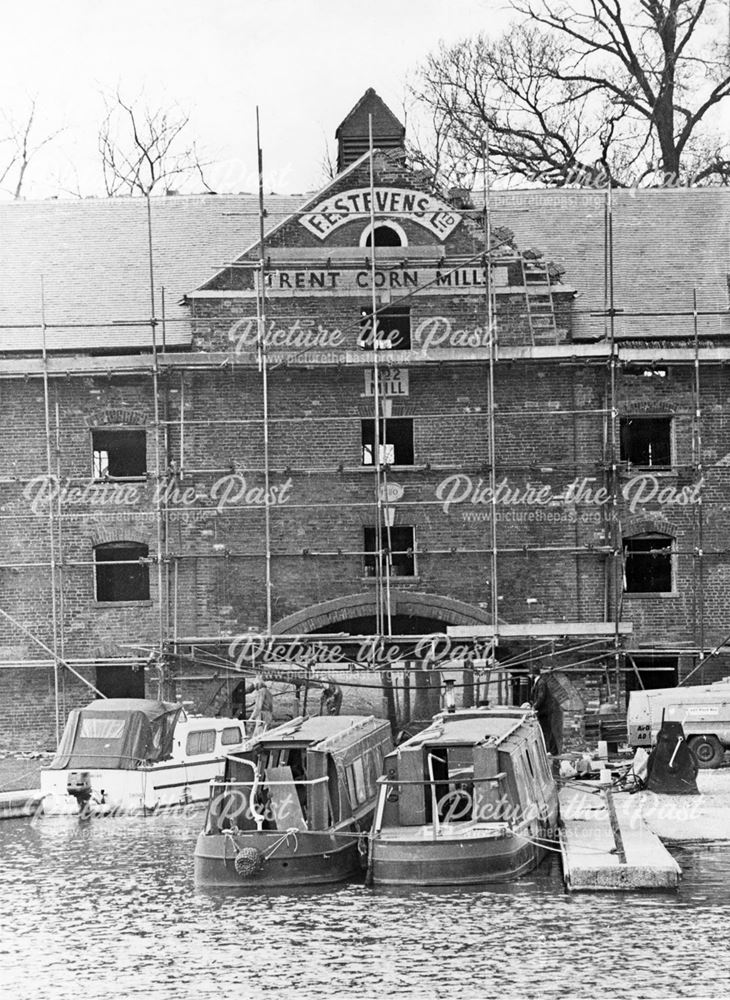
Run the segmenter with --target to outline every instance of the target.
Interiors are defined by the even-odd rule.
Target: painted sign
[[[481,266],[471,266],[453,268],[409,267],[375,270],[375,290],[404,294],[419,290],[429,295],[436,294],[472,293],[485,294],[485,273]],[[267,295],[276,296],[309,295],[356,295],[369,293],[372,287],[372,275],[369,269],[302,269],[296,270],[279,269],[266,272]],[[495,267],[492,272],[494,287],[506,287],[508,280],[507,267]],[[250,297],[256,296],[255,290],[250,290]]]
[[[374,189],[374,203],[371,207],[371,192],[367,187],[342,192],[325,199],[300,216],[300,223],[312,234],[322,241],[340,227],[357,219],[370,218],[372,208],[377,220],[381,220],[385,217],[396,218],[406,218],[430,231],[434,236],[443,241],[454,231],[461,221],[461,216],[448,204],[424,192],[398,188],[378,188]]]
[[[385,396],[409,396],[409,373],[407,369],[386,367],[380,370],[379,376],[380,393]],[[364,395],[368,397],[373,396],[375,383],[373,370],[369,368],[364,371],[365,385]]]

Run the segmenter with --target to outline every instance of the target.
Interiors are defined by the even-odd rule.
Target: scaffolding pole
[[[56,582],[57,571],[54,514],[54,503],[48,502],[48,522],[50,557],[50,576],[52,623],[52,654],[54,658],[54,693],[55,737],[57,747],[60,739],[59,669],[58,640],[58,616]],[[41,328],[42,340],[44,417],[46,445],[46,465],[48,478],[52,480],[54,469],[52,454],[48,368],[44,280],[41,275],[40,288]]]
[[[153,246],[151,203],[149,192],[146,192],[147,224],[148,260],[150,307],[149,325],[151,333],[152,361],[153,414],[155,434],[155,513],[157,556],[158,622],[158,638],[160,654],[164,646],[165,632],[163,570],[164,554],[163,550],[162,489],[163,480],[161,468],[160,437],[159,375],[157,340],[157,328]]]
[[[257,337],[258,357],[262,383],[264,474],[265,486],[264,497],[265,545],[265,594],[267,631],[271,631],[272,621],[271,531],[270,523],[271,515],[269,452],[269,413],[266,323],[266,264],[264,220],[265,216],[263,174],[263,152],[261,147],[259,109],[257,105],[256,110],[256,129],[258,181],[260,269],[254,274],[258,275],[257,301]]]

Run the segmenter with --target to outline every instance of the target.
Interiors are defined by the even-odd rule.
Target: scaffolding
[[[730,348],[719,347],[699,334],[699,318],[722,315],[718,310],[699,310],[696,287],[686,312],[626,312],[617,307],[614,294],[613,191],[606,189],[604,213],[604,297],[602,341],[584,345],[559,342],[555,303],[561,285],[553,283],[548,263],[509,249],[494,236],[487,141],[484,150],[483,210],[464,214],[483,223],[483,246],[474,255],[439,261],[447,270],[478,262],[484,274],[484,327],[488,332],[487,344],[447,358],[398,354],[398,366],[479,365],[485,371],[487,413],[458,414],[459,420],[486,424],[485,463],[491,492],[491,515],[482,545],[429,547],[428,556],[477,555],[487,565],[489,624],[470,627],[477,681],[524,672],[543,656],[556,658],[569,669],[606,673],[606,657],[613,659],[613,684],[618,692],[626,665],[624,527],[621,522],[620,383],[626,365],[684,365],[692,369],[692,432],[690,474],[698,485],[693,513],[693,544],[672,554],[690,557],[694,584],[693,641],[678,645],[675,651],[701,665],[708,649],[705,596],[703,421],[701,367],[730,364]],[[256,662],[244,668],[216,651],[231,639],[225,635],[181,636],[179,609],[180,565],[187,559],[264,561],[265,629],[254,633],[271,645],[283,639],[274,629],[272,559],[304,556],[301,548],[272,550],[271,476],[277,472],[342,473],[342,464],[282,468],[271,461],[270,432],[278,426],[328,421],[327,415],[290,417],[270,412],[269,379],[280,363],[270,359],[267,341],[267,281],[272,259],[266,240],[262,152],[257,111],[256,131],[259,172],[259,260],[230,262],[226,267],[251,269],[254,273],[257,335],[255,358],[249,361],[225,352],[201,352],[196,356],[166,349],[165,288],[155,289],[152,201],[146,199],[149,287],[150,352],[148,356],[54,358],[47,349],[46,295],[40,289],[41,358],[2,361],[0,379],[41,379],[43,390],[46,476],[60,480],[63,467],[61,402],[51,383],[60,379],[130,375],[149,378],[152,402],[154,517],[157,635],[122,657],[67,658],[65,577],[70,568],[95,566],[94,560],[71,559],[66,548],[62,494],[47,505],[48,560],[0,561],[0,569],[48,569],[51,617],[51,644],[40,643],[48,657],[2,662],[2,668],[52,667],[58,737],[63,700],[64,669],[99,693],[82,672],[94,663],[142,665],[151,656],[181,677],[188,666],[208,668],[217,687],[210,704],[227,689],[231,677],[256,669]],[[603,506],[603,544],[582,541],[576,524],[574,545],[499,545],[496,494],[499,469],[530,470],[522,462],[511,465],[499,457],[499,434],[504,420],[569,419],[584,417],[601,421],[602,442],[599,466],[610,502]],[[190,476],[224,474],[231,468],[191,468],[186,459],[186,442],[195,427],[225,426],[262,429],[262,465],[248,470],[264,474],[264,551],[171,554],[171,492]],[[370,225],[373,239],[366,255],[371,277],[369,320],[373,338],[372,352],[349,351],[341,364],[371,368],[373,393],[373,487],[371,500],[340,500],[332,506],[349,513],[372,509],[375,515],[375,623],[369,667],[381,673],[390,714],[396,715],[398,693],[405,704],[410,667],[379,664],[375,652],[381,644],[402,643],[406,663],[423,636],[393,635],[393,503],[383,447],[392,410],[382,387],[382,350],[376,330],[381,310],[429,292],[426,286],[379,306],[376,282],[380,262],[375,239],[376,170],[371,118],[369,140]],[[576,562],[576,599],[581,591],[580,557],[601,558],[604,569],[604,620],[611,628],[593,641],[588,656],[583,656],[591,629],[578,636],[556,621],[544,652],[540,623],[523,622],[516,633],[499,614],[499,557],[560,554]],[[500,365],[544,361],[564,365],[573,371],[588,364],[604,371],[604,405],[584,408],[574,403],[557,409],[506,409],[497,404],[497,376]],[[188,374],[253,369],[261,376],[262,415],[197,419],[186,414]],[[494,270],[512,263],[519,268],[529,344],[501,344]],[[618,333],[616,318],[671,316],[692,319],[682,347],[661,347],[659,360],[652,346],[636,346]],[[322,560],[362,559],[371,553],[364,549],[306,548],[306,558]],[[299,663],[307,686],[333,673],[304,659]],[[527,647],[500,658],[500,638]],[[453,411],[419,412],[420,420],[455,418]],[[458,462],[422,465],[427,471],[463,469]],[[577,447],[562,468],[582,471]],[[300,252],[287,260],[311,266],[315,256]],[[286,510],[321,510],[322,504],[291,503]],[[159,670],[159,695],[169,692],[170,676]],[[439,505],[439,500],[408,500],[413,509]],[[361,259],[356,253],[338,257],[338,267]],[[178,416],[172,414],[170,390],[178,391]],[[0,609],[11,625],[29,634],[28,628]],[[335,632],[333,637],[316,633],[316,641],[333,642],[344,638]],[[21,521],[24,515],[1,513],[0,521]],[[178,457],[172,454],[171,431],[178,433]],[[207,506],[190,505],[188,513],[210,513]],[[364,640],[363,636],[345,636],[350,647]],[[6,477],[2,482],[23,485],[24,478]],[[657,644],[641,653],[667,653]],[[105,324],[61,324],[66,328]],[[231,512],[251,509],[232,505]],[[337,419],[360,421],[358,415]]]

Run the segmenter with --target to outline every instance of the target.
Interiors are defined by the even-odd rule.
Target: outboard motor
[[[657,743],[648,758],[646,786],[649,791],[665,794],[699,794],[696,779],[698,767],[694,757],[687,744],[681,723],[672,721],[664,721],[658,734]]]
[[[92,788],[88,772],[81,772],[73,771],[68,774],[67,783],[67,793],[76,799],[80,812],[84,812],[92,796]]]

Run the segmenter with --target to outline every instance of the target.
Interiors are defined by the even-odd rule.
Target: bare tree
[[[194,142],[188,142],[185,134],[190,116],[175,107],[152,109],[146,104],[127,102],[117,90],[113,98],[106,100],[106,113],[99,130],[98,143],[106,192],[108,196],[129,195],[149,195],[156,189],[163,188],[167,194],[176,182],[196,175],[206,191],[211,191],[204,177],[203,167]]]
[[[466,175],[482,157],[487,136],[492,167],[497,173],[562,185],[611,179],[616,185],[696,182],[730,183],[730,146],[712,123],[730,92],[730,72],[725,47],[718,40],[720,0],[539,0],[514,0],[514,6],[523,19],[495,42],[481,36],[441,49],[426,60],[413,95],[429,109],[436,126],[429,145],[413,151],[416,161],[448,173],[458,164]]]
[[[40,150],[54,139],[63,130],[59,129],[41,138],[36,138],[37,129],[36,114],[36,98],[31,101],[28,112],[20,120],[4,112],[0,113],[0,189],[11,195],[15,199],[21,199],[28,169],[32,160]]]

